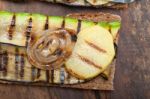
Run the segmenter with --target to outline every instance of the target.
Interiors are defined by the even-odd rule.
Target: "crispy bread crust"
[[[82,20],[90,20],[95,22],[104,21],[110,22],[111,21],[121,21],[121,17],[120,16],[108,13],[104,13],[100,12],[98,13],[76,13],[66,15],[69,17],[76,18]]]

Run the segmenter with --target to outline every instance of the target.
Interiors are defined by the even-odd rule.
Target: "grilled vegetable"
[[[61,69],[49,70],[50,71],[43,70],[36,68],[30,64],[30,63],[27,58],[26,51],[25,52],[26,48],[25,47],[21,47],[5,44],[0,44],[0,78],[1,80],[14,81],[24,82],[28,83],[35,82],[45,82],[49,83],[64,84],[74,84],[80,82],[84,82],[84,80],[80,80],[68,74],[64,68],[65,67],[61,67]]]
[[[46,16],[38,14],[20,13],[13,13],[2,11],[0,13],[0,42],[5,43],[13,44],[19,46],[26,46],[26,43],[27,45],[29,39],[31,36],[32,34],[32,39],[36,39],[43,35],[42,33],[45,33],[42,31],[46,30],[45,27],[50,30],[55,30],[61,28],[63,28],[71,30],[77,33],[78,33],[82,30],[90,27],[95,25],[99,25],[109,30],[110,28],[111,30],[112,35],[116,35],[117,32],[120,27],[120,23],[119,21],[107,22],[100,22],[96,23],[91,21],[81,21],[73,18],[65,17],[67,18],[56,16]],[[75,36],[71,37],[74,38],[74,37]]]
[[[90,6],[90,5],[94,6],[98,6],[107,5],[111,3],[110,2],[112,3],[110,4],[113,4],[111,1],[113,1],[111,0],[56,0],[57,3],[62,3],[72,5],[76,5],[80,6],[78,5],[83,6]],[[44,1],[53,2],[53,0],[52,0],[46,0]]]
[[[72,50],[74,46],[74,42],[71,38],[72,35],[76,35],[69,32],[71,31],[64,30],[60,29],[62,30],[52,31],[46,31],[44,35],[37,40],[30,40],[30,41],[27,48],[28,58],[31,64],[41,69],[49,70],[54,69],[60,68],[65,62],[68,59],[72,52]]]
[[[89,13],[85,12],[87,13],[78,13],[68,14],[67,16],[74,18],[76,18],[82,20],[87,20],[97,22],[101,22],[100,24],[111,32],[114,40],[114,44],[116,53],[117,53],[117,48],[118,34],[117,36],[118,32],[117,34],[119,27],[120,29],[120,23],[118,23],[112,22],[111,21],[118,19],[116,20],[120,21],[122,19],[118,16],[107,13]],[[107,80],[107,78],[108,80],[111,74],[111,71],[112,69],[110,64],[105,71],[100,74],[103,78]],[[107,22],[109,22],[111,22],[111,26],[111,28],[109,28],[109,26]],[[115,61],[114,59],[113,62]],[[115,31],[112,31],[113,30]],[[116,56],[115,57],[116,59]]]
[[[45,1],[54,3],[58,3],[74,6],[85,6],[100,7],[106,7],[119,8],[123,8],[127,6],[124,6],[124,4],[119,3],[119,0],[118,3],[113,1],[114,0],[36,0],[39,1]],[[28,0],[10,0],[13,1],[20,1],[18,2],[23,1],[30,1]]]
[[[77,43],[76,43],[72,54],[68,61],[66,63],[66,69],[72,74],[77,77],[81,79],[89,79],[94,77],[97,75],[98,75],[107,68],[107,67],[112,61],[114,57],[115,53],[114,49],[113,40],[111,35],[106,29],[102,28],[99,26],[94,26],[94,27],[86,29],[85,29],[78,34],[78,38]]]
[[[38,14],[20,13],[13,13],[2,11],[0,13],[0,36],[1,50],[0,48],[1,56],[1,62],[0,60],[1,66],[1,74],[0,79],[14,81],[32,82],[39,81],[47,81],[50,83],[60,83],[71,84],[80,82],[84,82],[84,80],[79,80],[76,78],[68,74],[64,68],[65,67],[61,67],[61,69],[57,69],[53,71],[46,70],[48,71],[38,69],[32,66],[30,61],[29,63],[26,53],[25,48],[30,43],[32,43],[30,39],[36,40],[40,38],[45,32],[42,32],[48,29],[52,31],[59,29],[71,30],[73,33],[73,35],[71,35],[71,39],[75,42],[76,42],[76,35],[82,31],[82,30],[98,25],[103,27],[106,29],[111,30],[113,27],[112,23],[116,24],[121,24],[120,23],[120,21],[104,22],[100,22],[84,21],[73,18],[68,17],[50,16],[46,16]],[[53,77],[48,78],[46,75],[49,75],[51,74],[55,76]],[[117,26],[114,28],[115,29],[117,34],[119,27],[120,29],[120,25],[116,29]],[[30,75],[30,73],[34,75],[35,72],[36,77],[32,77],[32,75]],[[72,77],[69,77],[69,83],[67,79],[69,75],[70,76]],[[35,80],[31,80],[30,78],[35,78]],[[12,44],[13,45],[4,45],[6,44]],[[116,33],[113,31],[111,31],[111,33]],[[63,76],[61,75],[65,75],[65,77]],[[1,44],[4,43],[6,43],[5,44]],[[64,73],[61,72],[65,71],[64,72]],[[13,76],[16,75],[18,76]],[[54,80],[49,80],[52,79]]]

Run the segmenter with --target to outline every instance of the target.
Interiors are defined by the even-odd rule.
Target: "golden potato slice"
[[[69,73],[76,77],[80,79],[88,79],[92,78],[96,76],[105,70],[110,63],[111,63],[113,59],[115,54],[113,42],[113,39],[111,35],[108,30],[105,29],[99,26],[93,26],[93,27],[86,29],[85,29],[78,34],[78,39],[71,56],[65,64],[66,64],[66,68]]]

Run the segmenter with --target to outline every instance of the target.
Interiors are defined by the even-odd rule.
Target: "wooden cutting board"
[[[121,10],[103,9],[88,8],[74,7],[65,6],[57,4],[54,5],[49,3],[34,1],[36,2],[21,3],[17,3],[9,2],[5,0],[0,0],[0,10],[5,10],[19,12],[32,12],[41,13],[49,15],[65,15],[69,13],[76,12],[97,12],[101,11],[105,12],[109,12],[121,15],[123,25],[120,34],[119,48],[117,57],[118,57],[116,68],[115,82],[114,83],[115,87],[115,91],[110,92],[106,91],[98,91],[82,90],[51,87],[24,86],[22,85],[10,85],[0,84],[0,98],[5,99],[17,99],[15,98],[24,99],[79,99],[149,99],[150,95],[150,67],[149,69],[150,63],[150,53],[149,55],[150,49],[150,9],[149,11],[150,5],[149,0],[137,0],[136,3],[130,5],[128,9]]]

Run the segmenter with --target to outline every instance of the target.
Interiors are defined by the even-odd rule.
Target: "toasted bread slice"
[[[68,77],[67,79],[69,79],[69,85],[61,84],[62,85],[53,84],[46,82],[42,83],[44,82],[38,82],[30,83],[24,82],[22,78],[20,81],[14,81],[4,80],[0,80],[0,83],[18,84],[31,85],[46,86],[56,86],[70,88],[88,89],[99,90],[113,90],[113,81],[115,69],[115,61],[112,61],[114,62],[110,65],[111,69],[110,67],[110,73],[109,73],[110,75],[108,76],[108,80],[105,80],[99,76],[96,77],[96,78],[84,83],[80,83],[83,81],[79,82],[81,81],[76,82],[74,81],[77,81],[76,78],[72,78]],[[111,22],[115,20],[120,20],[120,17],[116,15],[112,14],[101,13],[101,15],[94,13],[89,14],[85,13],[77,13],[80,17],[84,15],[86,18],[83,20],[95,20],[95,22],[102,21],[102,20],[105,21]],[[40,75],[44,75],[39,79],[42,79],[46,77],[44,72],[41,72]],[[56,75],[58,77],[59,73],[56,72],[54,75]],[[58,82],[59,83],[56,78],[55,80],[54,78],[54,82]],[[98,17],[101,16],[101,19],[96,18]],[[79,83],[77,84],[71,85],[73,84],[71,83]],[[89,17],[91,16],[96,16],[94,17]],[[51,71],[48,72],[50,72],[49,75],[51,74]],[[110,19],[109,21],[107,20]],[[72,16],[74,16],[73,14]]]
[[[108,22],[115,21],[111,23],[111,27],[106,27],[106,29],[108,29],[111,33],[113,37],[114,41],[115,49],[116,51],[117,49],[118,33],[121,25],[117,23],[117,21],[121,21],[121,20],[120,16],[111,14],[109,13],[104,13],[98,12],[100,13],[74,13],[66,15],[69,17],[76,18],[82,20],[90,20],[96,22],[102,21],[103,22]],[[109,65],[105,71],[101,73],[101,75],[103,78],[108,80],[110,77],[108,77],[112,75],[111,74],[112,67],[110,66]],[[108,25],[104,24],[102,24],[106,26]]]

